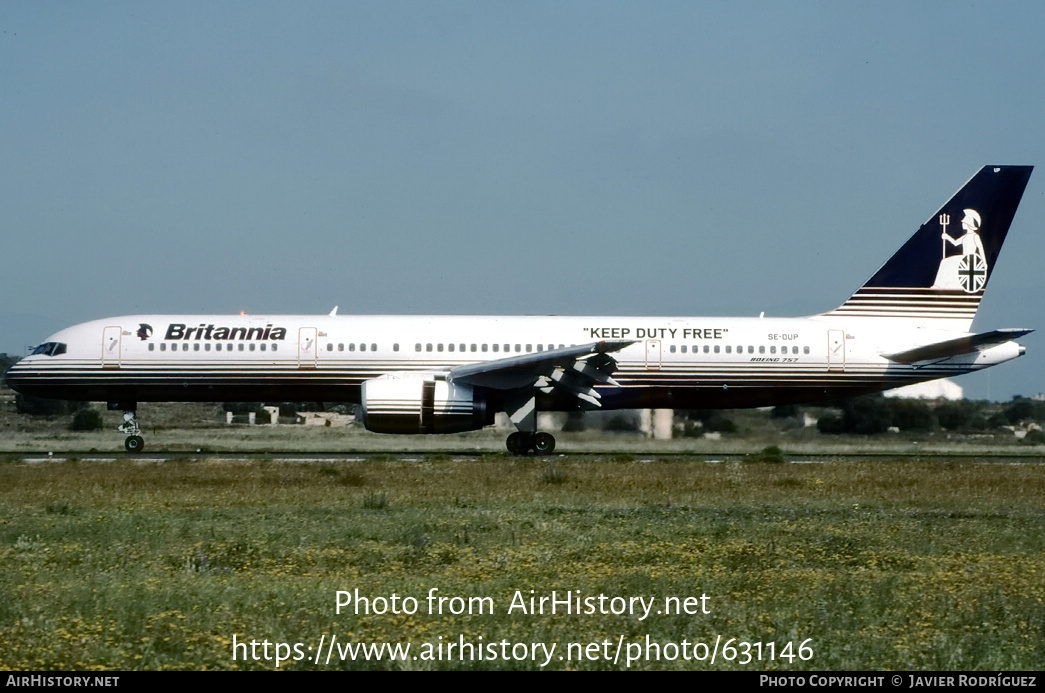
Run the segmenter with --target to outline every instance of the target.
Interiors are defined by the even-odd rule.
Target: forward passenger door
[[[315,368],[317,364],[317,328],[313,327],[303,327],[299,329],[298,351],[299,363],[299,368]]]
[[[122,326],[108,326],[103,329],[102,358],[102,368],[119,368],[121,363]]]

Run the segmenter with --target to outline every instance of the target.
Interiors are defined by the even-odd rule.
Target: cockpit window
[[[42,355],[53,356],[66,353],[67,346],[65,343],[51,342],[47,342],[38,346],[33,350],[31,355]]]

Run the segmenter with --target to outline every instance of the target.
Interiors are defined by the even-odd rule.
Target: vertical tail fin
[[[927,322],[948,329],[968,331],[1033,168],[1029,166],[985,166],[941,208],[869,279],[843,304],[825,315],[829,316],[907,318]]]

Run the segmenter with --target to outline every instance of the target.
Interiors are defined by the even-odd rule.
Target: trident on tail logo
[[[955,240],[947,231],[947,227],[950,223],[950,214],[939,214],[939,221],[941,228],[942,256],[935,281],[932,288],[949,289],[960,289],[967,293],[976,293],[983,289],[987,279],[988,267],[984,249],[978,231],[981,226],[981,215],[974,209],[964,209],[964,216],[961,223],[964,234]],[[961,247],[960,253],[947,256],[948,245]]]

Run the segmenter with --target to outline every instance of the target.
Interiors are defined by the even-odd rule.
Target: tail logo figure
[[[960,289],[967,293],[977,293],[983,289],[986,282],[988,267],[982,242],[978,233],[982,222],[980,214],[974,209],[964,209],[964,216],[961,223],[964,234],[955,240],[945,229],[950,222],[950,214],[940,214],[941,236],[943,242],[941,262],[932,288],[947,289]],[[961,247],[960,253],[951,256],[947,255],[948,245]]]

